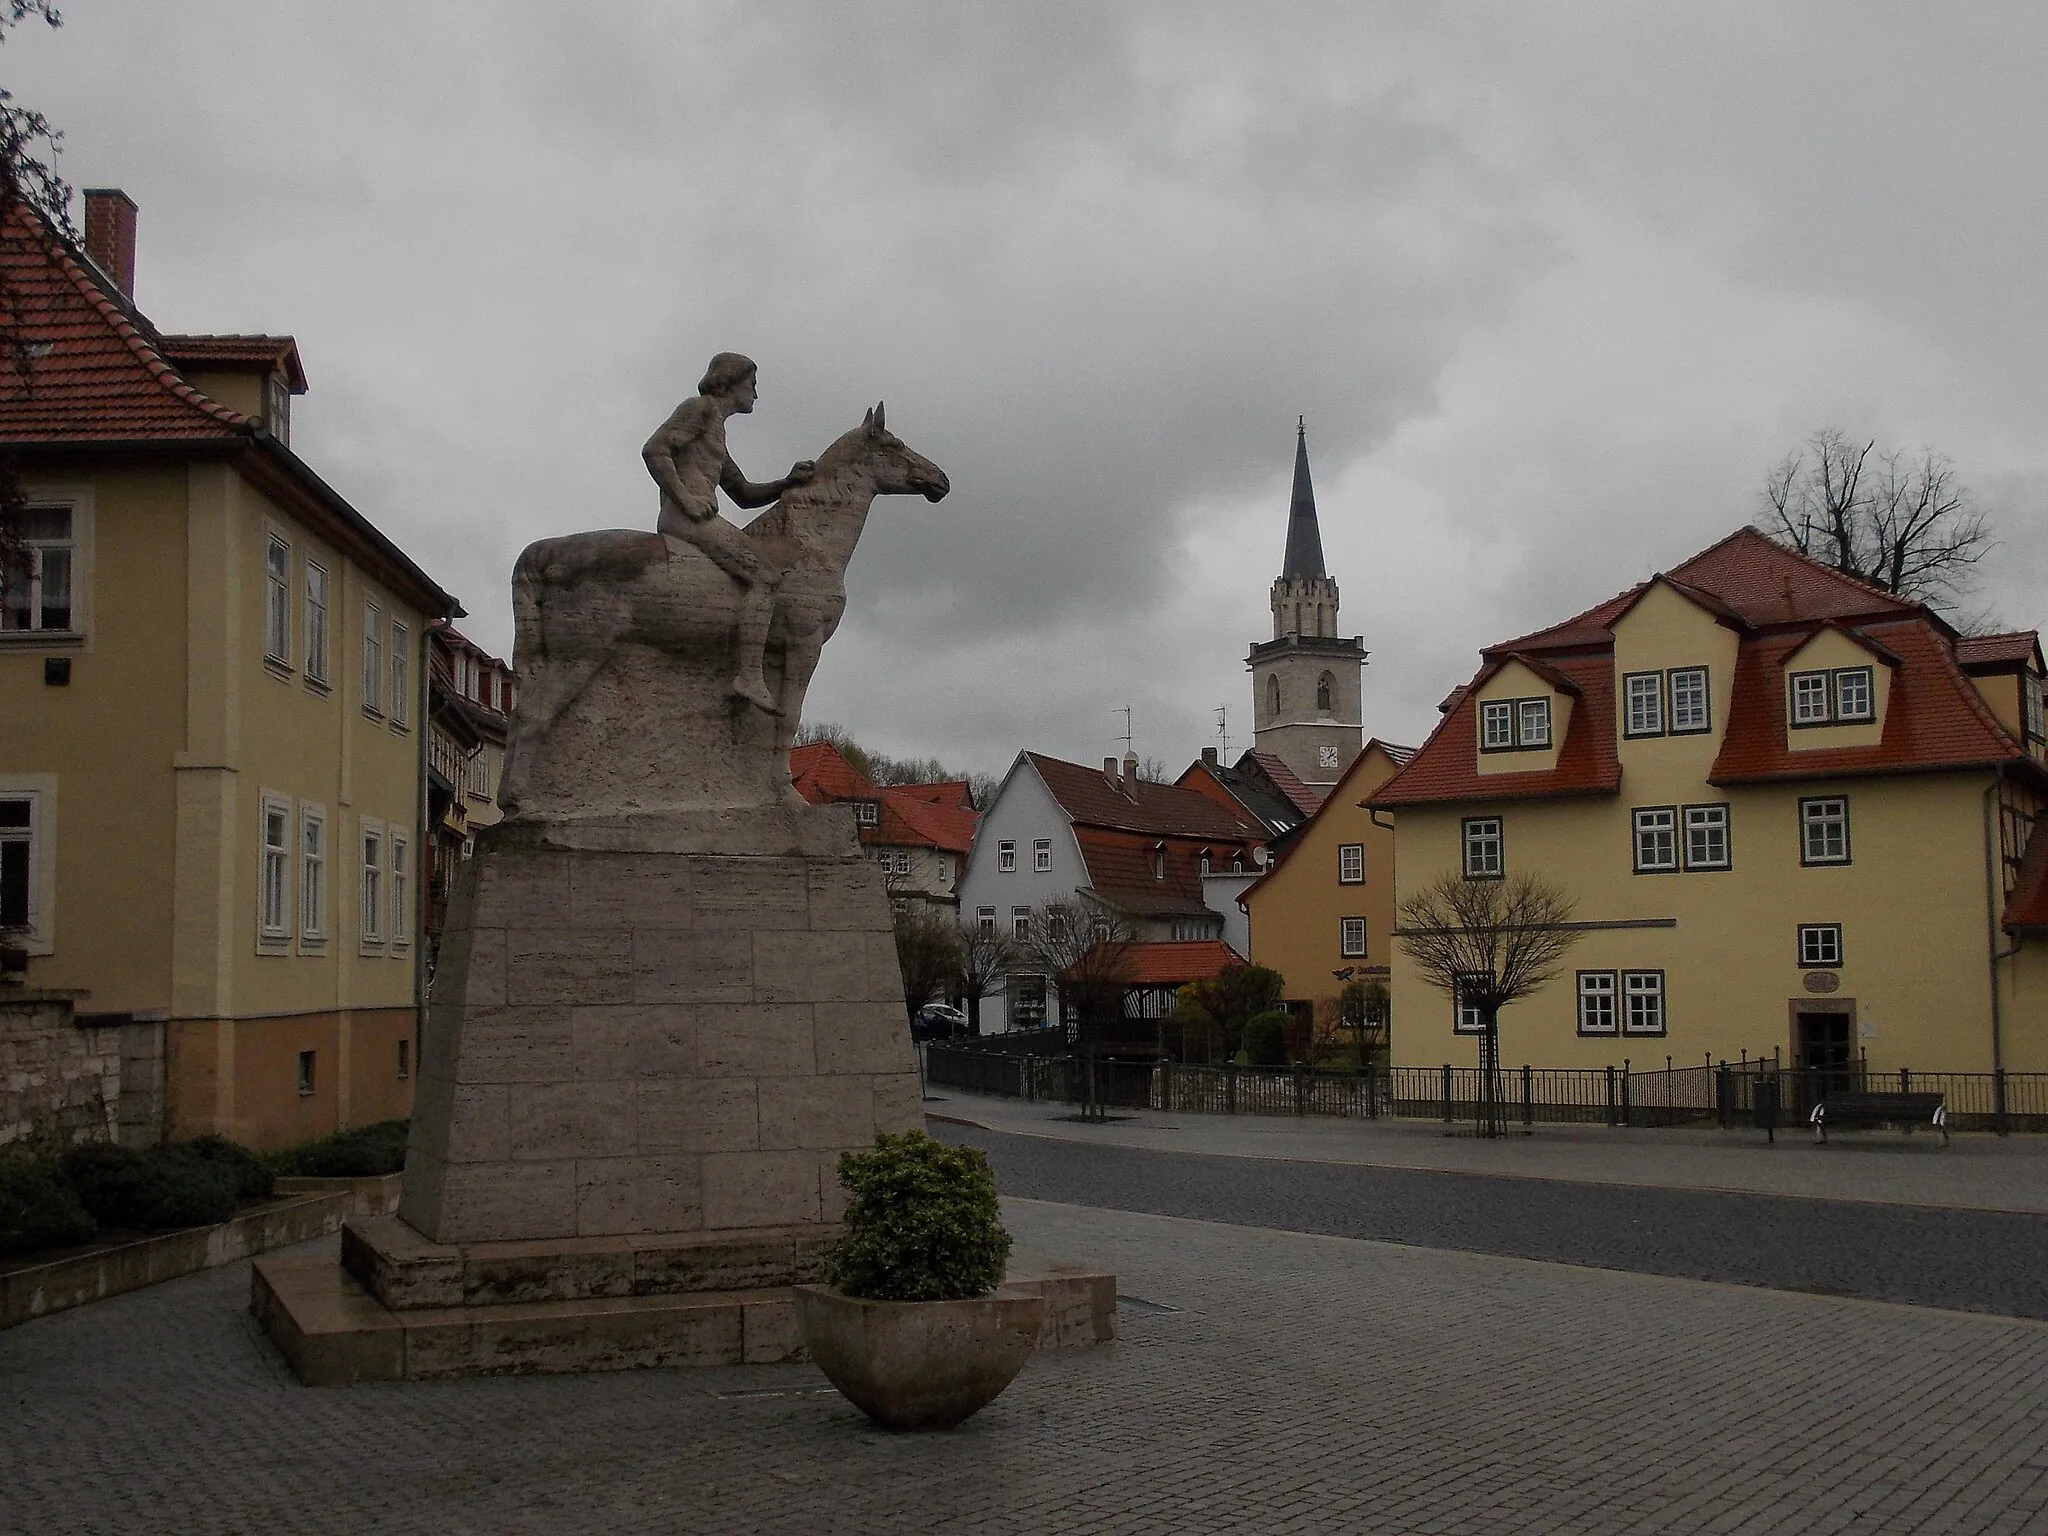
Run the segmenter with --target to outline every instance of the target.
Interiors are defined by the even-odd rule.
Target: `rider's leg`
[[[763,659],[773,615],[775,592],[773,586],[764,580],[743,587],[735,634],[735,672],[729,692],[772,715],[781,715],[781,708],[767,687],[763,671]]]

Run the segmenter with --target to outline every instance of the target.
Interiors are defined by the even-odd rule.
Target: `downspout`
[[[1997,831],[1994,819],[1994,800],[2005,779],[2005,765],[2000,763],[1982,797],[1982,809],[1985,843],[1987,922],[1987,945],[1991,1011],[1991,1037],[1994,1073],[2003,1072],[2002,1013],[1998,967],[2000,962],[2017,954],[2022,946],[2016,941],[2011,949],[2001,951],[1999,947],[1999,915],[2002,891],[1998,873],[1998,854]]]

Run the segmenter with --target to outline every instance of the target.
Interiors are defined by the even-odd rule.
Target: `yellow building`
[[[1265,873],[1247,888],[1240,899],[1249,914],[1252,963],[1281,972],[1286,981],[1285,999],[1308,1010],[1320,1031],[1336,1023],[1340,995],[1347,982],[1388,978],[1395,903],[1395,848],[1391,820],[1373,817],[1364,803],[1413,756],[1413,750],[1370,739],[1360,751],[1316,811],[1287,842]]]
[[[265,1147],[410,1112],[415,1044],[426,630],[454,601],[289,449],[291,400],[306,388],[294,342],[285,337],[161,335],[132,305],[135,206],[119,192],[87,192],[86,255],[69,248],[32,214],[17,213],[3,253],[26,347],[0,402],[0,434],[30,495],[28,564],[8,579],[0,626],[0,914],[35,991],[71,991],[86,1021],[160,1030],[160,1076],[122,1089],[149,1095],[160,1132],[176,1138],[214,1130]]]
[[[2048,849],[2028,849],[2044,788],[2041,654],[2032,633],[1964,639],[1931,611],[1842,576],[1743,530],[1677,567],[1555,627],[1492,647],[1416,758],[1369,797],[1395,820],[1397,889],[1405,894],[1448,873],[1487,879],[1534,871],[1572,898],[1579,936],[1559,980],[1500,1014],[1502,1060],[1562,1068],[1767,1057],[1832,1071],[1862,1060],[1874,1072],[2048,1070],[2048,971],[2024,921],[2048,912],[2023,907],[2022,864],[2048,884]],[[1477,1022],[1423,980],[1397,947],[1392,961],[1397,1064],[1471,1063]]]

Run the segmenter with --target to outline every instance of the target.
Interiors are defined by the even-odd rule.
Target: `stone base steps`
[[[389,1310],[330,1257],[277,1256],[255,1262],[251,1309],[304,1385],[335,1386],[369,1381],[442,1379],[474,1375],[562,1373],[654,1367],[705,1367],[802,1361],[806,1358],[798,1335],[792,1292],[786,1287]],[[1115,1277],[1078,1267],[1014,1258],[1005,1285],[1042,1293],[1048,1302],[1038,1348],[1063,1348],[1110,1342],[1115,1337]]]

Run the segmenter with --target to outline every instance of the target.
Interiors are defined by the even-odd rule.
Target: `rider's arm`
[[[744,509],[752,509],[770,504],[795,482],[792,478],[758,484],[748,481],[729,456],[721,473],[720,486],[736,505]]]

